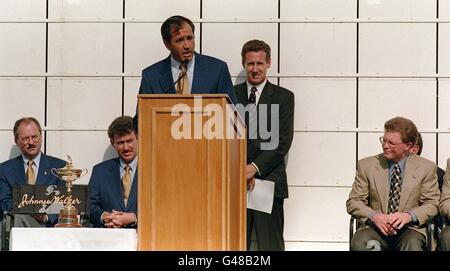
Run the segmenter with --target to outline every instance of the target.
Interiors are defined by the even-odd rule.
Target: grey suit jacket
[[[418,226],[409,225],[409,227],[417,230],[425,235],[426,231],[425,227],[428,220],[437,215],[440,194],[438,186],[436,170],[438,166],[433,162],[412,153],[407,159],[405,167],[399,205],[398,212],[413,212],[417,217],[419,222]],[[378,154],[358,161],[357,169],[354,183],[348,199],[346,203],[347,211],[350,215],[354,216],[364,223],[373,212],[381,212],[387,214],[389,197],[388,176],[388,163],[383,154]]]

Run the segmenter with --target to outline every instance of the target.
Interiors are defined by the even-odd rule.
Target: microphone
[[[181,74],[178,78],[174,83],[164,90],[164,93],[166,93],[173,87],[183,78],[185,77],[187,73],[187,69],[188,68],[186,68],[185,72]],[[187,65],[189,64],[189,60],[187,59],[183,59],[181,63],[181,65],[185,65],[187,67]]]

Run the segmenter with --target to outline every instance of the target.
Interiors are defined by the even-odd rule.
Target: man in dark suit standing
[[[50,173],[52,168],[61,168],[65,166],[66,162],[60,159],[50,156],[48,156],[41,152],[42,138],[42,129],[38,121],[32,117],[26,118],[22,118],[16,121],[13,128],[14,139],[22,154],[12,159],[6,161],[0,164],[0,199],[1,209],[9,212],[12,208],[12,187],[22,185],[62,185],[65,183]],[[35,214],[30,216],[26,215],[15,215],[14,227],[36,227],[53,226],[57,221],[57,215]]]
[[[128,116],[122,116],[115,119],[110,125],[108,129],[108,134],[111,144],[115,149],[119,157],[105,161],[94,166],[89,183],[90,203],[90,219],[94,227],[106,227],[110,228],[131,227],[136,227],[137,221],[136,213],[137,211],[137,175],[138,150],[137,133],[133,123],[133,119]]]
[[[294,115],[294,96],[292,92],[284,88],[274,85],[267,80],[267,69],[271,66],[270,46],[263,41],[257,40],[251,40],[244,44],[241,54],[243,66],[247,73],[247,81],[234,87],[239,101],[238,110],[245,106],[245,111],[240,113],[245,117],[248,133],[246,174],[249,189],[253,190],[255,183],[255,178],[271,181],[275,183],[275,187],[272,211],[270,214],[254,210],[247,209],[247,249],[250,249],[252,231],[255,230],[259,250],[285,250],[283,234],[284,220],[284,213],[283,209],[284,199],[288,197],[288,190],[285,157],[291,145],[293,137]],[[270,137],[265,133],[270,131]]]
[[[148,67],[142,71],[142,77],[139,94],[158,94],[171,93],[188,94],[223,93],[228,94],[233,103],[236,103],[236,97],[233,88],[229,71],[226,63],[216,58],[196,53],[195,50],[194,24],[187,18],[180,16],[172,16],[165,21],[161,27],[161,35],[166,48],[170,51],[170,55],[166,58]]]

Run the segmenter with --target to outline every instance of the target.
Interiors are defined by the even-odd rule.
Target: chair
[[[439,217],[438,216],[428,220],[427,225],[427,229],[426,233],[427,237],[427,243],[426,250],[428,251],[432,251],[435,246],[435,243],[433,243],[437,240],[438,230],[437,232],[438,227],[435,225],[439,225],[438,221]],[[355,232],[362,224],[360,221],[353,216],[350,217],[349,230],[349,250],[351,250],[351,241]]]

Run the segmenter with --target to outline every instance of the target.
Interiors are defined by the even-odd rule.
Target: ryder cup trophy
[[[57,169],[52,167],[51,171],[53,175],[62,180],[65,181],[65,185],[67,188],[67,192],[66,203],[64,204],[64,208],[60,210],[60,214],[58,222],[54,227],[82,227],[79,223],[78,216],[78,210],[73,206],[72,201],[72,183],[79,178],[87,173],[87,169],[77,169],[73,168],[71,156],[67,155],[69,162],[62,168]]]

